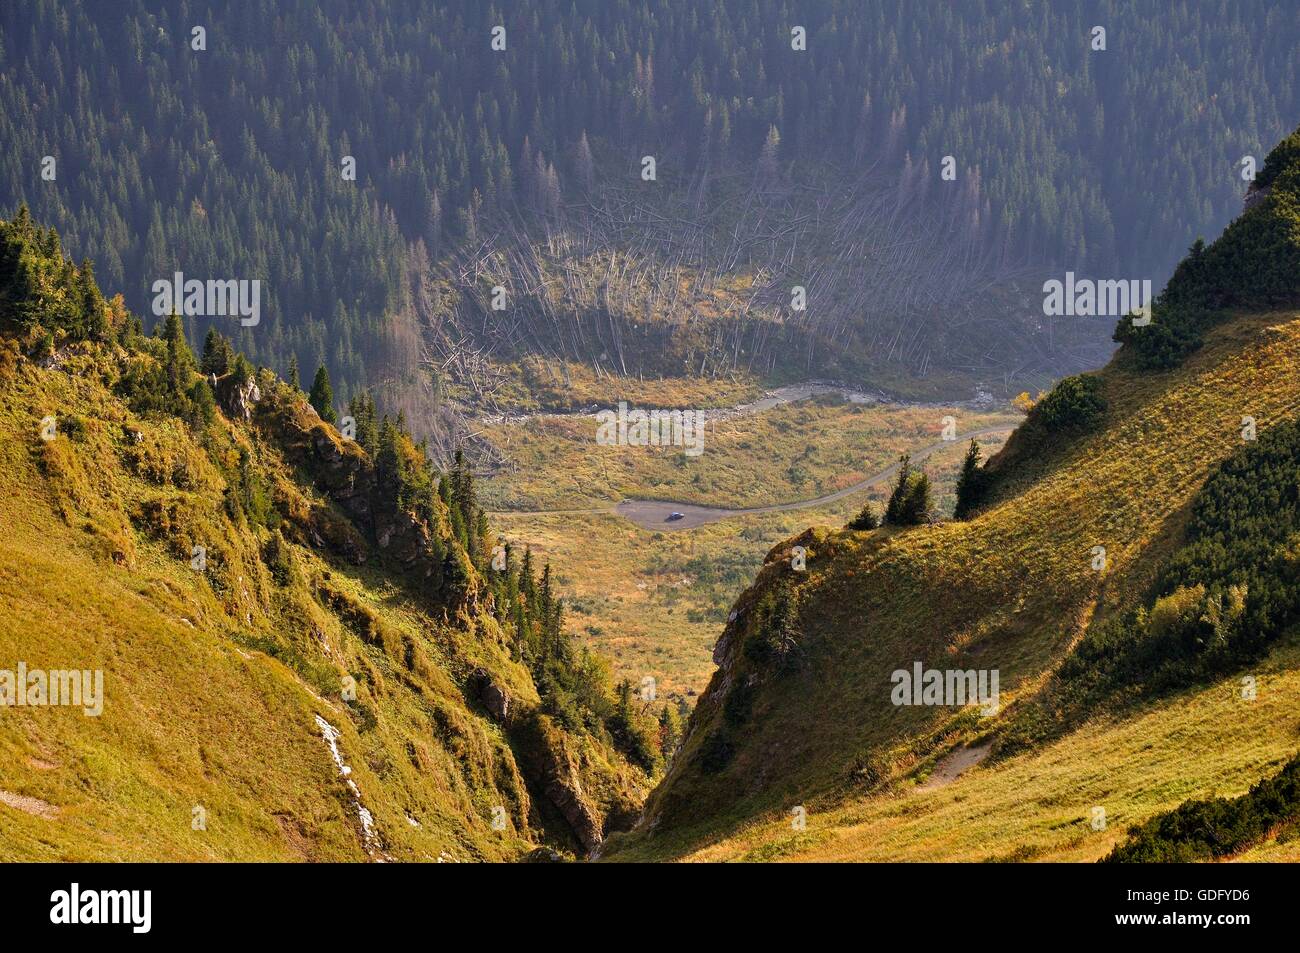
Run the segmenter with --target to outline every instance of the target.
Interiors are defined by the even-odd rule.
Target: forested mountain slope
[[[1195,248],[1176,273],[1147,327],[1125,321],[1117,333],[1128,342],[1105,370],[1059,384],[984,469],[966,521],[864,532],[815,528],[773,549],[756,585],[740,598],[714,653],[719,668],[691,720],[681,755],[649,801],[645,820],[612,856],[782,857],[964,859],[1097,858],[1125,831],[1186,799],[1241,792],[1291,759],[1298,745],[1293,701],[1300,674],[1296,651],[1300,446],[1300,280],[1299,131],[1271,151],[1252,206],[1211,246]],[[1151,825],[1118,857],[1207,857],[1254,848],[1294,853],[1293,839],[1264,844],[1300,817],[1290,769],[1238,805],[1196,805]],[[914,669],[998,673],[1001,697],[993,708],[942,695],[915,704],[897,693],[897,673]],[[809,811],[806,833],[773,816],[798,805]],[[793,546],[806,549],[806,572],[795,569]]]
[[[483,4],[473,0],[221,4],[33,0],[0,10],[0,138],[23,145],[0,156],[0,207],[25,201],[140,312],[155,278],[173,275],[260,278],[265,285],[264,321],[235,340],[254,362],[281,370],[327,364],[344,398],[368,387],[449,448],[441,399],[457,382],[481,399],[497,382],[490,358],[511,364],[528,355],[596,364],[610,373],[768,373],[816,368],[857,376],[890,372],[1044,376],[1089,365],[1106,341],[1101,326],[1042,320],[1035,291],[1042,266],[1160,278],[1200,231],[1217,231],[1237,210],[1241,156],[1262,154],[1297,114],[1293,6],[1222,1],[1152,4],[828,2],[797,10],[771,0],[726,0],[707,15],[688,0]],[[512,294],[505,317],[483,307],[498,281]],[[808,312],[790,312],[791,285],[809,287]],[[643,156],[657,158],[656,183],[641,180]],[[957,181],[940,180],[943,156],[954,156]],[[356,158],[356,181],[341,177],[343,156]],[[57,178],[42,179],[42,157],[56,159]],[[1093,26],[1106,27],[1105,50],[1094,50]],[[491,48],[493,27],[504,26],[504,51]],[[805,28],[806,50],[792,49],[794,27]]]
[[[148,337],[118,296],[106,302],[92,275],[62,258],[57,233],[34,224],[24,208],[0,226],[0,460],[6,487],[0,506],[0,670],[100,672],[99,712],[72,707],[14,707],[11,680],[0,726],[0,858],[7,860],[457,860],[522,858],[539,845],[581,856],[631,820],[662,757],[656,713],[610,682],[607,666],[564,635],[564,604],[525,546],[493,535],[464,466],[439,474],[397,421],[354,401],[355,440],[324,420],[336,412],[250,362],[213,331],[197,362],[175,317]],[[21,682],[25,703],[49,700]]]

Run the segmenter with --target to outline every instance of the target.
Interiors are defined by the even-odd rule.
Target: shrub
[[[932,493],[928,477],[925,473],[911,470],[910,455],[905,455],[901,458],[897,481],[886,507],[884,518],[886,524],[898,526],[919,525],[930,521],[933,508]]]
[[[1012,404],[1023,413],[1027,415],[1031,412],[1039,400],[1046,396],[1040,391],[1037,398],[1031,397],[1030,393],[1026,391],[1017,395],[1012,400]]]
[[[1116,863],[1189,862],[1225,857],[1261,841],[1279,826],[1293,824],[1300,819],[1300,756],[1296,756],[1274,777],[1261,780],[1246,794],[1234,799],[1215,798],[1189,801],[1130,830],[1127,841],[1116,846],[1103,862]]]
[[[1061,380],[1052,391],[1035,406],[1033,417],[1042,426],[1052,431],[1089,429],[1097,423],[1105,412],[1107,404],[1101,394],[1101,379],[1095,376],[1077,375]]]
[[[206,380],[199,379],[194,382],[187,395],[190,403],[188,418],[192,426],[198,429],[209,424],[216,418],[216,401],[210,386]]]
[[[299,578],[295,562],[291,551],[281,532],[277,529],[271,535],[264,548],[263,558],[274,579],[282,586],[291,584]]]
[[[853,519],[847,525],[847,529],[857,531],[867,531],[876,529],[879,525],[879,520],[871,503],[867,502]]]
[[[69,415],[62,418],[58,425],[63,434],[75,442],[82,442],[87,437],[87,427],[84,418],[76,415]]]
[[[1179,366],[1185,358],[1201,346],[1205,330],[1222,318],[1221,313],[1210,309],[1188,305],[1176,306],[1158,301],[1153,307],[1151,324],[1135,327],[1130,314],[1121,320],[1113,336],[1113,341],[1133,347],[1139,368],[1152,370],[1163,370]]]
[[[624,680],[617,687],[615,708],[607,722],[607,727],[616,748],[650,775],[662,766],[659,738],[659,725],[656,719],[645,712],[637,709],[633,702],[631,682]]]
[[[1160,570],[1150,609],[1139,608],[1091,629],[1059,672],[1063,682],[1085,697],[1137,684],[1153,692],[1221,675],[1256,659],[1300,619],[1300,561],[1293,545],[1300,528],[1300,487],[1294,477],[1300,465],[1300,423],[1290,422],[1273,427],[1219,466],[1193,501],[1185,543]]]

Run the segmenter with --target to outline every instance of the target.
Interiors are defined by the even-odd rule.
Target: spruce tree
[[[309,395],[309,402],[324,422],[332,424],[337,423],[337,415],[333,405],[334,401],[332,389],[326,367],[322,364],[316,373]]]
[[[924,471],[911,476],[903,510],[903,525],[919,525],[929,522],[932,517],[933,505],[931,485],[928,476]]]
[[[195,360],[187,341],[182,318],[174,312],[166,318],[163,330],[163,338],[166,344],[166,370],[168,394],[171,398],[176,399],[188,395],[190,377],[195,369]]]
[[[931,485],[928,476],[923,472],[914,472],[911,468],[910,456],[904,455],[901,459],[898,479],[886,508],[885,521],[889,525],[902,526],[917,525],[928,522],[931,518],[933,506]]]
[[[531,548],[526,546],[524,555],[521,563],[519,589],[526,601],[528,601],[530,610],[535,609],[538,596],[531,552]]]
[[[847,529],[857,531],[867,531],[877,529],[879,522],[871,503],[867,501],[857,515],[848,523]]]
[[[357,394],[349,403],[349,413],[354,419],[356,427],[355,436],[358,443],[372,456],[378,451],[379,429],[376,420],[376,411],[373,399],[368,393],[363,391]]]
[[[210,328],[205,338],[203,352],[200,364],[200,370],[205,375],[214,374],[220,377],[229,372],[233,357],[233,349],[229,341],[214,328]]]
[[[954,518],[962,520],[967,518],[981,505],[986,487],[986,474],[981,465],[981,452],[976,440],[972,438],[956,485],[957,502],[954,512]]]
[[[106,304],[95,280],[92,260],[85,258],[78,272],[77,293],[80,297],[80,304],[82,312],[82,332],[86,335],[102,340],[108,336],[109,326],[106,314]]]
[[[904,454],[900,459],[900,464],[896,483],[888,501],[884,515],[884,523],[891,525],[900,525],[903,506],[911,473],[910,455]]]

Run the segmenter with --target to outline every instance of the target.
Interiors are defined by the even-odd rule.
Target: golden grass
[[[512,859],[533,845],[528,797],[501,729],[468,707],[454,680],[481,663],[491,667],[521,704],[537,703],[525,673],[507,659],[495,633],[485,624],[474,633],[430,619],[378,570],[325,565],[311,550],[291,546],[302,578],[290,587],[272,583],[257,554],[266,532],[229,525],[221,514],[221,476],[175,420],[137,420],[102,387],[90,362],[67,373],[22,366],[0,382],[0,467],[7,482],[0,509],[0,668],[102,669],[106,706],[98,719],[68,708],[0,708],[0,860],[366,860],[356,807],[314,722],[319,713],[341,732],[339,746],[390,856],[403,860]],[[392,638],[410,640],[420,661],[411,671],[378,646],[365,643],[309,591],[328,577],[329,585],[380,614]],[[160,536],[132,523],[139,504],[158,498],[179,501],[175,519]],[[208,573],[194,572],[177,539],[219,532],[211,557],[224,563]],[[47,414],[85,419],[85,437],[42,443],[37,422]],[[258,465],[283,486],[294,485],[282,460],[264,451]],[[340,699],[344,673],[359,680],[357,704]],[[507,807],[507,831],[491,829],[492,807]],[[30,798],[52,805],[56,813],[23,811]],[[206,811],[206,830],[193,830],[194,808]],[[217,440],[247,440],[219,424]],[[123,423],[142,432],[140,445],[124,434]]]
[[[665,857],[694,854],[715,843],[729,857],[767,844],[765,839],[728,846],[742,826],[801,802],[827,812],[852,793],[854,772],[865,764],[883,765],[898,784],[927,769],[938,755],[994,726],[949,709],[891,705],[889,672],[918,660],[937,668],[995,668],[1000,671],[1003,715],[1016,699],[1032,697],[1096,614],[1115,611],[1129,601],[1180,531],[1187,506],[1213,467],[1240,447],[1240,417],[1254,415],[1261,429],[1294,416],[1300,405],[1300,324],[1292,314],[1248,315],[1211,332],[1204,347],[1176,372],[1151,375],[1114,363],[1102,375],[1110,409],[1103,429],[1026,463],[1030,474],[1001,502],[971,521],[896,532],[833,535],[816,540],[801,591],[804,665],[798,672],[763,684],[750,719],[736,734],[739,748],[726,771],[707,777],[693,761],[703,738],[721,720],[720,699],[706,695],[693,738],[647,807],[661,822],[651,837],[644,830],[610,851],[610,856]],[[960,793],[976,834],[966,835],[955,822],[937,822],[917,847],[903,848],[901,833],[886,849],[932,857],[1001,856],[1051,842],[1060,853],[1065,834],[1048,838],[1039,827],[1020,827],[1005,799],[1040,797],[1032,767],[1051,755],[1066,781],[1047,787],[1065,792],[1096,764],[1105,768],[1114,825],[1134,823],[1218,784],[1241,790],[1297,748],[1294,719],[1262,704],[1267,727],[1241,710],[1235,723],[1224,711],[1201,714],[1199,694],[1162,709],[1195,719],[1200,735],[1159,734],[1157,720],[1120,725],[1102,742],[1103,726],[1091,725],[1046,748],[912,802],[920,815]],[[870,845],[883,826],[846,841],[838,856],[885,856]],[[1079,805],[1074,802],[1034,816],[1071,824]],[[1279,685],[1292,685],[1293,654],[1274,659]],[[1153,758],[1168,766],[1167,784],[1153,787]],[[1107,550],[1106,571],[1091,569],[1094,545]],[[778,561],[763,570],[768,581],[790,572]],[[1076,848],[1080,857],[1102,850],[1085,839]],[[1079,785],[1089,801],[1095,786]]]
[[[1001,411],[979,412],[940,406],[865,405],[805,400],[759,413],[708,422],[702,454],[691,458],[678,447],[599,446],[595,443],[596,421],[587,417],[547,417],[491,427],[483,434],[507,456],[513,467],[484,485],[484,496],[496,510],[531,510],[575,508],[634,497],[680,501],[732,508],[762,506],[815,498],[843,489],[892,464],[901,453],[940,441],[946,416],[954,416],[958,433],[1017,423],[1021,417]]]
[[[703,861],[764,859],[769,856],[800,861],[984,861],[989,860],[1092,861],[1106,855],[1132,825],[1191,798],[1238,795],[1288,761],[1300,745],[1300,717],[1292,703],[1300,692],[1300,649],[1293,642],[1255,670],[1259,691],[1255,701],[1242,700],[1237,677],[1148,706],[1121,720],[1097,719],[1068,737],[997,764],[973,768],[945,787],[926,792],[910,782],[888,796],[850,798],[822,813],[809,807],[806,832],[795,833],[788,819],[762,823],[725,840],[690,853],[685,859]],[[1295,857],[1295,841],[1287,845],[1264,845],[1239,858],[1259,860]],[[1104,809],[1105,829],[1094,829],[1094,808]]]

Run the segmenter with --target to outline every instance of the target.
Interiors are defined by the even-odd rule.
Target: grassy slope
[[[741,662],[718,674],[701,704],[682,756],[649,804],[649,823],[610,851],[638,857],[688,855],[720,840],[720,853],[742,853],[753,845],[728,841],[740,825],[793,804],[832,805],[855,795],[849,778],[862,766],[902,787],[934,756],[991,727],[989,722],[941,708],[897,708],[889,703],[889,673],[918,659],[935,668],[1000,668],[1004,704],[1035,691],[1096,613],[1113,611],[1136,594],[1178,533],[1188,503],[1212,467],[1239,446],[1241,416],[1253,414],[1262,429],[1300,409],[1300,384],[1292,373],[1300,356],[1300,325],[1292,314],[1248,315],[1211,331],[1205,347],[1178,370],[1165,374],[1138,373],[1119,360],[1101,374],[1110,409],[1102,429],[1026,467],[998,504],[972,521],[893,533],[818,535],[802,590],[805,663],[800,671],[763,682],[748,721],[733,733],[738,751],[720,774],[703,774],[697,754],[707,733],[721,724],[721,699],[731,680],[750,673]],[[1084,754],[1091,726],[1044,750],[1011,759],[999,772],[1022,769],[1031,777],[1048,752],[1079,746],[1078,763],[1105,768],[1128,824],[1224,781],[1242,789],[1295,748],[1294,728],[1232,722],[1227,715],[1207,722],[1227,739],[1235,729],[1275,739],[1271,748],[1243,747],[1216,752],[1205,743],[1183,743],[1171,754],[1186,775],[1162,797],[1139,796],[1152,788],[1148,765],[1115,737]],[[913,850],[955,857],[980,842],[957,827],[943,826]],[[997,811],[996,790],[979,782],[983,768],[945,791],[962,791],[970,814]],[[1101,574],[1090,569],[1091,548],[1106,545],[1110,567]],[[1007,852],[1018,840],[987,837],[983,856]],[[789,571],[778,559],[765,568],[759,590]],[[728,629],[734,641],[747,623],[744,615]],[[1230,709],[1243,720],[1251,708]]]
[[[1242,700],[1235,678],[1181,694],[1118,719],[1097,719],[1072,735],[1025,756],[975,768],[943,788],[928,791],[907,783],[887,796],[849,799],[822,812],[810,806],[806,831],[794,833],[787,818],[764,822],[689,854],[692,860],[931,861],[1039,860],[1094,861],[1109,852],[1129,826],[1196,796],[1241,794],[1262,776],[1271,775],[1300,748],[1300,719],[1292,706],[1300,686],[1300,646],[1293,643],[1254,670],[1260,690],[1255,701]],[[1269,844],[1240,855],[1240,859],[1300,860],[1300,842]],[[1094,807],[1106,809],[1106,828],[1096,831],[1092,825]]]
[[[339,747],[390,856],[405,860],[513,859],[543,837],[546,808],[529,795],[505,732],[465,697],[464,679],[477,666],[488,669],[522,707],[538,701],[525,670],[509,660],[489,618],[434,619],[377,568],[327,564],[309,547],[290,546],[299,577],[288,585],[273,581],[260,557],[265,531],[230,524],[221,513],[222,477],[178,420],[137,420],[103,385],[104,355],[75,357],[64,369],[43,371],[25,362],[0,377],[0,464],[7,483],[0,510],[0,667],[104,669],[106,704],[99,719],[64,708],[0,708],[0,814],[0,860],[364,860],[357,809],[313,720],[318,712],[342,732]],[[218,421],[219,443],[250,445],[283,508],[304,512],[321,503],[275,452],[244,429]],[[590,796],[612,801],[628,793],[601,789],[628,780],[619,766],[600,763],[608,754],[592,745],[576,749]],[[362,638],[316,594],[324,585],[378,614],[386,644]],[[47,414],[85,419],[85,438],[39,441],[38,421]],[[212,556],[224,564],[211,578],[188,568],[190,538],[219,539]],[[340,678],[348,672],[359,682],[357,703],[342,702]],[[190,829],[195,805],[207,811],[207,831]],[[506,807],[507,830],[492,830],[492,808]],[[392,640],[413,646],[405,663],[392,653]],[[170,505],[178,516],[164,529],[155,513]],[[143,434],[138,446],[123,433],[127,423]]]

